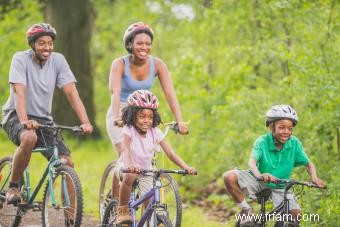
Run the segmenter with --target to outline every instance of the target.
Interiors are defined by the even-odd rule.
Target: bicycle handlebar
[[[325,189],[328,187],[321,187],[312,182],[303,182],[295,180],[278,179],[275,180],[277,181],[270,181],[270,183],[279,184],[284,184],[293,186],[294,185],[300,185],[309,187],[313,187],[321,189]],[[261,175],[261,177],[256,177],[257,181],[264,181],[264,179]]]
[[[41,125],[43,124],[39,125],[39,128],[45,128],[57,130],[59,129],[68,130],[75,132],[83,132],[83,129],[79,126],[71,126],[55,125]]]
[[[171,173],[185,175],[190,175],[188,171],[186,170],[176,170],[158,169],[142,169],[138,171],[131,170],[130,168],[121,168],[121,172],[124,173],[130,173],[141,174],[143,175],[147,173],[159,174],[164,173]],[[196,172],[191,175],[197,175],[197,172]]]

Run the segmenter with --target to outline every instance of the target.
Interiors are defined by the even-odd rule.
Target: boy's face
[[[153,111],[150,109],[142,109],[138,111],[136,117],[136,126],[141,132],[146,133],[147,131],[147,129],[151,128],[153,124]]]
[[[289,120],[285,119],[276,121],[275,122],[271,127],[272,132],[274,137],[282,144],[283,144],[289,139],[292,134],[293,130],[293,122]],[[274,127],[276,128],[273,128]]]

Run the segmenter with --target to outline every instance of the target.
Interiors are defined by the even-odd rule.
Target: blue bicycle
[[[188,175],[188,172],[185,170],[171,170],[160,169],[156,170],[141,170],[141,174],[144,176],[153,176],[153,186],[147,193],[142,196],[139,196],[138,191],[138,178],[134,183],[132,187],[130,199],[129,203],[130,213],[131,213],[133,222],[128,226],[135,227],[142,227],[146,222],[149,226],[156,227],[173,227],[171,220],[169,220],[169,211],[167,208],[167,204],[161,202],[162,193],[161,192],[163,187],[167,187],[162,180],[165,176],[169,176],[168,179],[172,179],[169,174],[175,174]],[[104,215],[102,224],[105,226],[116,227],[123,226],[121,225],[117,225],[116,222],[118,202],[117,200],[112,200],[106,208]],[[148,206],[144,210],[141,216],[138,222],[136,217],[137,211],[145,201],[149,201]],[[122,173],[132,173],[127,169],[122,169]],[[180,201],[180,197],[177,198],[177,200]]]
[[[5,157],[0,160],[0,226],[19,226],[24,215],[30,210],[42,212],[42,226],[80,226],[82,218],[83,204],[82,190],[80,181],[74,169],[68,166],[64,165],[58,157],[58,150],[56,146],[49,147],[37,148],[32,152],[36,153],[51,154],[52,155],[37,185],[32,188],[30,181],[30,173],[29,168],[26,169],[22,178],[20,187],[22,195],[22,201],[15,205],[5,203],[5,194],[8,189],[10,177],[12,170],[12,157]],[[79,126],[73,127],[54,125],[41,125],[38,130],[53,130],[53,144],[56,144],[57,139],[62,129],[66,130],[70,130],[74,132],[83,132]],[[45,181],[46,183],[42,201],[36,201],[37,196]]]

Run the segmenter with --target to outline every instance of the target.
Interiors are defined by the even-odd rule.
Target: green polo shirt
[[[260,173],[269,173],[274,176],[281,179],[289,179],[291,176],[294,167],[307,165],[311,161],[309,161],[308,157],[304,151],[302,144],[296,136],[291,136],[288,140],[283,146],[281,150],[279,150],[275,147],[273,136],[271,132],[259,137],[255,142],[251,153],[251,157],[257,161],[257,166]],[[278,185],[272,184],[268,184],[269,187],[274,188],[281,188],[283,187]]]

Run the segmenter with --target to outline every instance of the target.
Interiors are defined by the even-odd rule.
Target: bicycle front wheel
[[[166,204],[167,206],[167,211],[168,219],[172,226],[176,227],[180,227],[181,226],[182,214],[182,203],[178,187],[175,181],[170,175],[162,173],[159,179],[161,180],[162,186],[160,189],[160,200],[161,204]]]
[[[156,208],[151,217],[151,219],[149,222],[149,226],[156,227],[173,227],[173,225],[169,219],[167,210],[163,208],[159,209],[160,208]]]
[[[109,163],[105,169],[103,174],[101,180],[99,191],[99,204],[100,220],[103,220],[103,215],[104,217],[105,210],[108,204],[111,200],[111,189],[113,177],[113,171],[116,166],[116,161],[113,161]]]
[[[118,201],[116,200],[111,200],[106,207],[103,217],[102,224],[104,226],[111,227],[116,226],[115,224],[117,215]]]
[[[12,167],[12,158],[10,157],[6,157],[0,160],[0,226],[19,226],[20,223],[22,218],[23,213],[22,213],[20,208],[11,204],[7,205],[5,199],[6,193],[9,187],[10,178]]]
[[[80,181],[74,169],[68,166],[62,165],[57,168],[54,176],[52,185],[48,182],[47,182],[43,197],[42,218],[42,224],[44,227],[55,226],[80,226],[82,219],[83,203],[82,190],[81,186]]]

